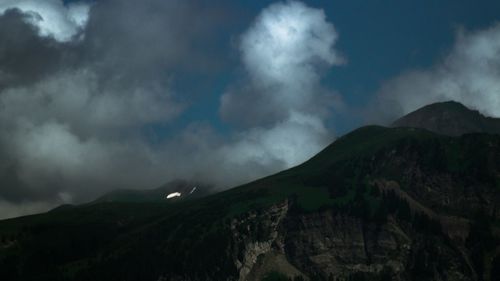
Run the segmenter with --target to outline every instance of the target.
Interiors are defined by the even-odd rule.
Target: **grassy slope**
[[[479,135],[457,139],[439,136],[424,130],[401,128],[390,129],[376,126],[369,126],[357,130],[341,138],[304,164],[271,176],[202,199],[171,204],[153,203],[105,203],[67,208],[48,213],[0,222],[0,236],[6,241],[17,241],[15,245],[0,250],[0,260],[6,264],[12,259],[22,259],[17,274],[37,274],[39,280],[54,280],[55,272],[60,276],[105,279],[107,272],[133,280],[135,274],[146,280],[159,274],[159,270],[182,273],[188,268],[199,268],[201,272],[222,265],[219,274],[233,270],[232,265],[221,254],[214,257],[213,253],[225,248],[229,238],[229,219],[250,210],[254,210],[288,199],[294,199],[300,208],[306,212],[328,207],[343,207],[361,199],[358,194],[375,209],[377,203],[366,188],[370,178],[365,174],[372,169],[364,164],[368,160],[409,144],[426,149],[436,145],[444,154],[437,155],[445,160],[444,164],[435,163],[436,154],[430,148],[428,165],[444,165],[446,169],[459,171],[468,169],[482,159],[471,158],[475,152],[481,158],[487,152],[487,143],[494,141],[498,143],[498,137]],[[377,173],[392,177],[391,171],[382,170]],[[33,263],[43,260],[43,269]],[[132,272],[122,273],[122,267]]]

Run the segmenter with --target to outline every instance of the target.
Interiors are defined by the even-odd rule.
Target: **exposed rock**
[[[239,273],[238,280],[261,280],[265,274],[274,271],[280,272],[290,277],[302,275],[306,281],[312,276],[325,280],[348,280],[353,272],[361,272],[369,276],[379,276],[388,271],[393,280],[414,280],[409,277],[423,267],[429,270],[433,280],[476,280],[470,263],[461,249],[448,245],[445,237],[436,236],[425,237],[390,217],[387,222],[381,225],[366,222],[361,219],[329,210],[304,214],[293,214],[288,211],[288,202],[261,211],[259,214],[250,211],[245,218],[233,221],[232,226],[235,245],[240,245],[241,257],[235,260]],[[256,229],[268,235],[257,238]],[[249,232],[237,231],[243,228]],[[430,256],[433,251],[438,256]],[[423,258],[425,264],[421,264]]]
[[[232,221],[231,228],[233,232],[234,241],[238,252],[242,252],[241,259],[238,258],[234,261],[239,272],[239,281],[247,280],[247,277],[257,262],[259,256],[264,255],[271,251],[273,246],[279,250],[281,244],[278,240],[279,234],[278,229],[281,224],[282,219],[286,216],[288,209],[288,200],[285,200],[282,204],[274,205],[268,209],[263,211],[259,214],[256,212],[251,212],[244,218],[240,220],[236,219]],[[243,228],[244,232],[238,231]]]

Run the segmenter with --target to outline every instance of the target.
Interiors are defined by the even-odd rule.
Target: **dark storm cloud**
[[[0,2],[0,141],[2,145],[0,149],[0,206],[13,210],[14,206],[46,206],[67,202],[87,200],[107,190],[120,187],[139,187],[150,188],[169,180],[163,174],[168,159],[161,159],[139,132],[143,125],[172,120],[184,109],[181,100],[190,100],[186,93],[178,94],[169,85],[178,72],[204,72],[218,68],[217,50],[208,40],[208,34],[225,20],[209,6],[195,6],[187,1],[100,1],[90,6],[84,2],[77,2],[63,7],[62,1],[52,0],[41,2],[26,0]]]
[[[65,47],[57,42],[53,38],[41,37],[38,35],[36,27],[26,22],[26,18],[31,16],[22,13],[18,10],[12,9],[6,12],[0,19],[0,90],[8,86],[24,85],[33,83],[33,82],[46,76],[55,71],[61,66],[61,62],[65,54]]]
[[[153,79],[159,79],[168,80],[167,74],[172,70],[207,71],[213,70],[218,60],[210,58],[207,54],[212,54],[214,58],[217,51],[209,36],[224,22],[224,17],[216,18],[211,6],[204,6],[194,5],[188,1],[160,1],[156,0],[134,1],[109,0],[96,3],[93,7],[87,27],[85,40],[83,48],[84,58],[98,71],[101,77],[112,77],[118,79],[123,83],[144,83]]]

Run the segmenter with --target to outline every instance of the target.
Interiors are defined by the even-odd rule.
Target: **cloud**
[[[344,59],[334,48],[338,35],[333,25],[328,22],[322,10],[309,7],[300,2],[291,1],[276,3],[263,10],[250,28],[242,37],[240,47],[246,76],[240,84],[232,87],[221,98],[221,117],[246,129],[238,135],[238,140],[223,149],[234,164],[240,165],[247,162],[251,162],[265,166],[267,171],[277,171],[303,162],[332,141],[333,137],[325,127],[324,121],[332,107],[339,102],[339,97],[323,88],[320,82],[321,72],[327,67],[344,63]]]
[[[247,124],[254,125],[271,120],[284,119],[293,112],[311,113],[315,115],[319,112],[324,113],[326,108],[333,97],[320,87],[321,70],[328,66],[341,64],[345,61],[334,48],[338,35],[333,25],[327,22],[323,10],[311,8],[300,2],[290,1],[271,5],[260,14],[250,29],[243,35],[240,46],[243,62],[248,75],[245,81],[237,87],[230,89],[222,98],[221,115],[227,120],[235,120]]]
[[[165,179],[161,171],[164,166],[151,167],[155,161],[154,150],[140,133],[143,126],[160,122],[167,122],[181,111],[166,88],[150,89],[134,88],[119,92],[114,87],[102,87],[93,71],[85,69],[79,69],[74,71],[60,72],[27,87],[14,87],[4,90],[0,95],[0,141],[4,148],[1,157],[11,160],[5,167],[15,167],[18,185],[4,187],[10,191],[0,189],[0,195],[9,193],[14,188],[20,189],[19,193],[26,197],[37,197],[44,200],[63,192],[69,192],[77,202],[90,199],[110,189],[121,188],[151,187],[162,184]]]
[[[212,77],[220,65],[222,50],[210,44],[211,36],[224,24],[225,12],[217,10],[210,5],[194,5],[189,1],[173,1],[150,0],[138,1],[110,0],[95,2],[89,11],[82,6],[64,5],[59,1],[8,1],[1,4],[0,24],[0,104],[0,213],[4,209],[13,214],[23,214],[64,203],[82,203],[115,188],[154,188],[168,181],[180,178],[205,182],[226,188],[290,167],[307,159],[331,142],[333,136],[324,123],[332,107],[341,103],[338,96],[320,85],[322,74],[328,67],[345,63],[335,46],[338,35],[321,10],[293,1],[274,4],[263,10],[239,41],[239,51],[244,71],[238,83],[232,83],[221,98],[219,111],[222,118],[235,126],[230,132],[218,133],[209,119],[193,122],[184,127],[173,125],[194,101],[194,93],[177,88],[176,78],[181,76],[185,79],[202,76]],[[49,22],[34,21],[34,11],[42,16],[59,14]],[[16,27],[20,36],[13,36],[8,27]],[[155,139],[151,132],[169,137]],[[6,64],[12,56],[18,63]],[[7,10],[15,4],[18,10]]]
[[[180,96],[171,86],[174,75],[181,71],[204,72],[206,67],[213,66],[218,59],[213,49],[196,49],[206,38],[207,34],[219,24],[210,9],[200,10],[191,7],[187,1],[168,1],[146,0],[140,3],[113,0],[96,2],[90,11],[85,3],[63,5],[61,1],[2,1],[0,5],[0,200],[8,202],[0,206],[31,205],[48,206],[69,201],[79,203],[92,199],[103,193],[116,188],[153,188],[173,178],[168,177],[179,173],[165,173],[174,160],[168,157],[169,146],[154,144],[145,133],[147,127],[169,124],[185,109]],[[190,101],[188,92],[182,99]],[[194,21],[189,16],[199,13]]]
[[[61,66],[63,59],[70,48],[64,46],[57,43],[54,39],[45,37],[40,37],[35,27],[24,21],[25,16],[16,10],[8,10],[0,18],[0,91],[5,88],[20,85],[27,85],[49,75],[55,71]]]
[[[3,0],[0,4],[0,15],[4,14],[6,10],[16,9],[21,11],[27,15],[24,18],[25,21],[37,27],[38,31],[41,36],[52,37],[58,41],[63,42],[67,42],[73,39],[76,35],[80,33],[87,23],[90,7],[88,3],[82,2],[78,2],[65,5],[62,0]]]
[[[10,202],[6,201],[0,200],[0,219],[5,219],[12,218],[24,215],[27,215],[39,213],[46,211],[49,209],[61,204],[60,202],[56,202],[50,203],[46,202],[24,203],[16,203],[14,204]]]
[[[161,166],[162,173],[168,178],[186,178],[213,184],[220,189],[231,187],[274,173],[303,162],[323,148],[332,141],[332,137],[321,121],[312,116],[294,115],[288,119],[277,123],[271,128],[255,127],[235,132],[229,137],[218,134],[209,124],[192,124],[161,147],[156,150],[157,165]]]
[[[253,81],[265,87],[277,84],[292,89],[297,85],[308,85],[318,81],[316,65],[323,63],[328,65],[339,64],[343,62],[342,58],[333,48],[338,36],[333,25],[327,22],[324,12],[319,9],[311,8],[300,2],[291,1],[284,3],[278,3],[270,6],[260,14],[253,25],[242,38],[241,47],[243,59],[246,68],[250,74]]]
[[[271,170],[278,171],[282,169],[294,166],[306,160],[315,154],[326,145],[332,141],[331,135],[320,120],[314,116],[310,116],[298,114],[294,114],[285,120],[279,122],[270,128],[255,127],[238,135],[237,141],[221,148],[222,152],[227,160],[232,165],[245,166],[249,163],[259,164],[268,169],[263,169],[267,174]]]
[[[433,66],[426,69],[410,70],[384,83],[378,94],[379,103],[383,106],[392,105],[392,113],[389,117],[394,118],[400,115],[408,113],[420,107],[430,103],[449,100],[454,100],[481,111],[485,114],[496,117],[500,117],[500,22],[486,29],[474,31],[459,30],[454,45],[448,54]]]

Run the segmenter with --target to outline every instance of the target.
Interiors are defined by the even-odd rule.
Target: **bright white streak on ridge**
[[[179,192],[176,192],[168,194],[166,198],[169,199],[176,197],[180,197],[181,195],[181,193]]]

